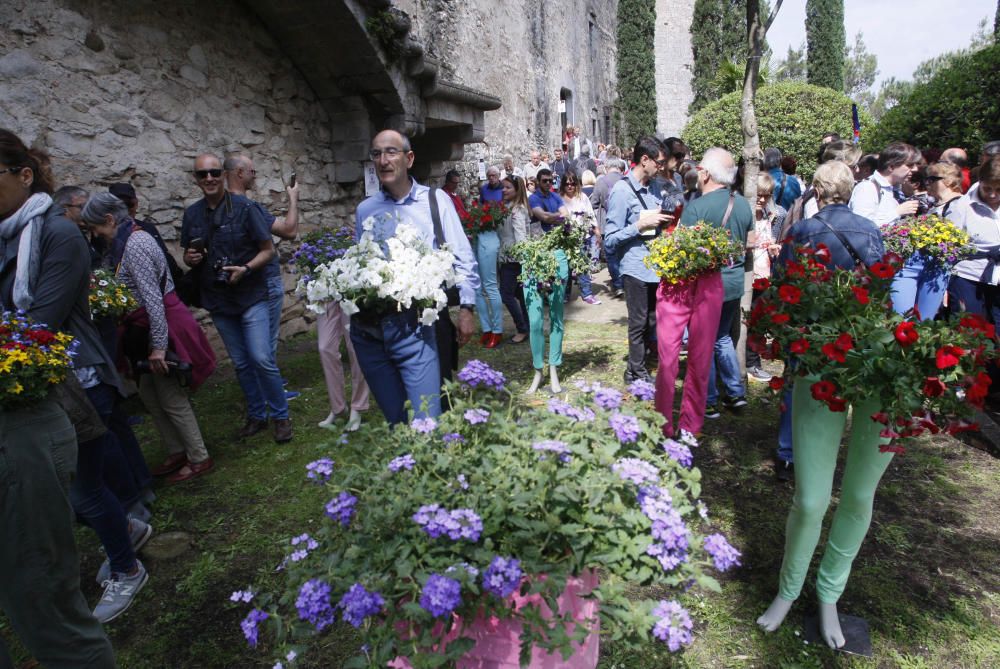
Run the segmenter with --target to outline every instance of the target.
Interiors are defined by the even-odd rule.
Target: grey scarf
[[[40,269],[40,237],[45,214],[52,204],[52,199],[47,193],[35,193],[12,215],[0,223],[0,258],[5,257],[7,245],[20,235],[18,246],[17,263],[13,293],[14,306],[20,310],[28,310],[33,303],[34,291]]]

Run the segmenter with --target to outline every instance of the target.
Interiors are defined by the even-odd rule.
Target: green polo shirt
[[[728,205],[730,190],[726,188],[720,188],[690,202],[686,205],[679,224],[691,226],[702,220],[716,226],[720,226]],[[745,245],[748,233],[753,227],[753,213],[747,201],[742,195],[736,194],[733,209],[726,226],[734,238]],[[744,290],[744,264],[740,263],[733,267],[723,269],[721,273],[724,287],[724,300],[728,301],[741,298]]]

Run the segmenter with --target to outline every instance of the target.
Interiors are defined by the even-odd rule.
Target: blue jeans
[[[276,361],[278,340],[283,306],[284,290],[282,278],[280,271],[277,275],[268,279],[267,280],[269,326],[269,330],[271,347],[274,358]]]
[[[617,253],[606,252],[606,258],[608,269],[611,279],[611,288],[616,291],[623,289],[623,281],[620,269],[620,259]]]
[[[949,284],[950,275],[937,261],[919,253],[914,253],[906,262],[894,279],[892,285],[893,310],[901,315],[916,307],[919,311],[921,320],[932,320],[939,311]]]
[[[714,353],[710,370],[707,398],[707,404],[714,405],[718,403],[719,393],[717,386],[717,381],[721,380],[727,394],[734,398],[742,397],[746,394],[743,382],[740,376],[739,364],[732,338],[730,333],[734,319],[739,310],[740,299],[723,302],[718,332],[714,347]]]
[[[595,263],[599,253],[595,235],[592,231],[584,240],[583,249],[584,256],[590,260],[591,266]],[[589,272],[576,277],[580,287],[581,296],[585,298],[592,295],[592,280]]]
[[[478,269],[481,280],[481,288],[476,294],[476,307],[483,333],[503,334],[501,303],[501,298],[498,280],[498,270],[499,238],[496,232],[491,231],[481,233],[476,237],[475,248]]]
[[[527,318],[527,310],[522,286],[517,282],[521,269],[521,263],[505,262],[500,264],[500,275],[499,273],[501,299],[511,316],[517,332],[521,334],[527,334],[529,329]]]
[[[419,324],[415,310],[411,309],[382,317],[377,324],[365,322],[357,315],[352,318],[350,332],[358,362],[376,402],[390,425],[408,422],[408,413],[405,405],[408,399],[417,418],[434,417],[441,415],[440,392],[440,371],[434,326],[423,326]]]
[[[792,416],[792,385],[787,385],[783,391],[781,397],[781,404],[779,408],[779,429],[777,453],[778,458],[782,461],[790,463],[794,461],[793,457]]]
[[[287,401],[271,344],[271,331],[269,309],[269,301],[262,301],[254,304],[238,316],[212,314],[213,321],[233,362],[236,374],[247,403],[247,414],[250,419],[266,420],[268,416],[276,420],[287,419],[289,415]]]
[[[104,450],[118,449],[117,438],[111,429],[100,437],[80,444],[78,449],[76,475],[70,486],[70,500],[75,511],[97,534],[108,556],[112,571],[118,573],[128,573],[135,567],[136,561],[129,537],[127,517],[121,503],[104,483]],[[86,390],[87,396],[104,422],[108,425],[117,397],[117,390],[112,386],[102,383]]]

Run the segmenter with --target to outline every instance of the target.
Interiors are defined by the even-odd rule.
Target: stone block
[[[42,67],[41,63],[30,53],[21,49],[15,49],[0,57],[0,76],[13,80],[24,79],[37,75],[41,71]]]

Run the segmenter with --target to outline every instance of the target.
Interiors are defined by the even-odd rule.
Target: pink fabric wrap
[[[598,601],[591,599],[583,599],[583,595],[589,594],[599,582],[595,571],[588,571],[580,576],[568,578],[565,590],[557,598],[560,614],[569,614],[581,625],[593,620],[591,632],[582,644],[573,643],[576,652],[565,662],[559,652],[549,654],[537,647],[533,649],[529,669],[594,669],[598,663],[599,644]],[[519,662],[521,623],[514,619],[485,618],[478,617],[469,623],[456,614],[454,627],[444,639],[449,642],[460,636],[474,638],[476,645],[457,662],[458,669],[520,669]],[[523,597],[516,592],[510,597],[516,611],[530,604],[539,605],[546,619],[551,617],[551,611],[538,593]],[[413,669],[407,658],[398,657],[386,665],[395,669]]]

